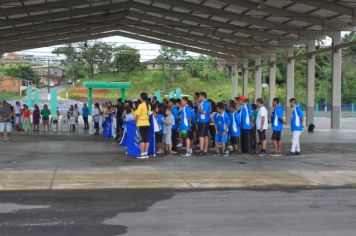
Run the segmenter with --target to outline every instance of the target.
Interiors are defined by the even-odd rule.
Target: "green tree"
[[[130,47],[126,45],[122,45],[113,49],[114,51],[114,59],[113,64],[116,69],[117,72],[129,72],[136,71],[140,69],[141,69],[140,56],[140,54],[138,50],[134,48]]]
[[[62,55],[66,56],[65,57],[65,59],[61,60],[61,63],[64,65],[66,65],[70,63],[74,62],[78,60],[78,56],[79,54],[77,50],[76,49],[75,45],[71,44],[68,44],[64,47],[59,47],[53,50],[52,53],[52,54],[56,54],[57,56]]]
[[[5,68],[4,74],[7,75],[17,77],[24,79],[29,80],[35,83],[36,83],[39,81],[39,77],[36,75],[31,66],[32,65],[26,64],[11,64]]]
[[[58,48],[51,52],[58,55],[61,54],[65,56],[65,60],[62,60],[62,64],[63,64],[68,68],[78,67],[80,65],[84,65],[87,69],[89,77],[94,77],[96,70],[100,73],[105,73],[110,71],[112,59],[112,46],[107,43],[103,42],[92,42],[84,41],[86,42],[81,42],[74,44],[68,44],[64,47]],[[71,66],[70,64],[76,62],[84,62],[82,63],[77,63]]]
[[[185,68],[191,75],[191,76],[206,80],[211,79],[216,79],[217,75],[216,66],[217,62],[217,58],[206,56],[200,55],[200,56],[196,58],[189,56],[188,57]]]
[[[165,69],[172,70],[176,68],[178,63],[181,61],[185,60],[187,56],[186,51],[169,47],[163,46],[161,46],[161,48],[159,52],[160,54],[157,58],[157,63],[161,65],[163,69]]]
[[[70,63],[66,65],[65,64],[65,68],[67,76],[73,80],[83,79],[87,75],[87,71],[83,61],[74,61]]]

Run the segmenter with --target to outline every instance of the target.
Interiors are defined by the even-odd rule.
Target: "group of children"
[[[157,148],[157,154],[174,154],[178,152],[178,148],[182,146],[184,151],[178,154],[189,157],[194,153],[198,155],[208,155],[209,148],[214,147],[216,151],[215,156],[227,156],[241,152],[242,153],[251,154],[256,153],[256,148],[259,144],[260,148],[258,155],[263,156],[267,156],[267,138],[266,133],[269,128],[269,122],[273,131],[272,138],[274,149],[272,156],[281,156],[281,135],[283,127],[286,123],[284,119],[283,111],[278,98],[274,98],[272,104],[273,109],[269,118],[267,109],[262,99],[258,98],[255,104],[250,104],[248,99],[245,96],[237,97],[227,103],[223,101],[216,103],[212,100],[208,100],[205,92],[196,92],[194,98],[193,102],[187,97],[165,100],[160,104],[155,97],[146,101],[147,102],[159,128],[155,132],[155,137]],[[297,104],[297,100],[293,98],[289,101],[292,110],[291,119],[291,127],[293,134],[293,141],[291,151],[288,155],[300,155],[300,150],[299,137],[303,128],[303,122],[304,116],[302,110]],[[129,101],[121,103],[123,126],[124,128],[126,122],[132,120],[137,120],[136,111],[139,106],[140,102],[135,103]],[[258,134],[259,142],[256,141],[256,134]]]

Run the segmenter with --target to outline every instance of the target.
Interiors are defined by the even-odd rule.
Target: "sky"
[[[118,46],[126,44],[127,45],[134,48],[138,49],[140,52],[141,57],[141,61],[145,61],[149,60],[154,59],[159,55],[160,45],[145,42],[127,38],[118,36],[113,36],[115,37],[110,37],[96,40],[101,41],[109,43],[113,45],[114,46]],[[53,56],[52,52],[54,48],[62,46],[60,45],[58,46],[48,47],[33,49],[22,51],[20,52],[22,53],[41,56]]]
[[[138,49],[140,52],[141,57],[141,61],[145,61],[149,60],[154,59],[159,55],[160,45],[145,42],[137,40],[127,38],[119,36],[114,36],[96,40],[97,41],[101,41],[109,43],[113,45],[114,46],[118,46],[126,44],[127,45],[134,48]],[[21,51],[21,53],[40,56],[53,56],[52,52],[54,48],[59,47],[64,45],[59,45],[57,46],[40,48]],[[325,46],[330,46],[332,41],[330,37],[326,37],[325,41],[324,39]],[[188,52],[188,54],[193,56],[197,56],[199,54]]]

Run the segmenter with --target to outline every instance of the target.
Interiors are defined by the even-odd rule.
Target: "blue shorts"
[[[217,134],[215,137],[215,143],[227,143],[228,141],[228,136],[226,133],[225,136],[220,135],[222,134]]]

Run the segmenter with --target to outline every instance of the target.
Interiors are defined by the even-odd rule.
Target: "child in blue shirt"
[[[231,139],[231,143],[233,147],[233,152],[236,153],[238,152],[239,139],[240,135],[240,121],[241,123],[240,115],[237,111],[237,109],[235,103],[231,103],[230,106],[230,113],[231,111],[230,118],[230,124],[229,131]]]
[[[188,101],[188,105],[190,106],[191,110],[191,128],[190,132],[191,148],[189,149],[193,150],[194,141],[197,135],[196,128],[197,130],[196,122],[197,124],[197,115],[196,110],[192,101]]]
[[[289,100],[291,108],[292,108],[291,123],[291,129],[293,136],[292,146],[291,151],[289,155],[293,156],[302,154],[301,153],[300,143],[299,139],[303,129],[304,115],[301,108],[297,105],[297,99],[293,98]]]
[[[229,114],[225,111],[225,107],[224,104],[220,102],[220,103],[217,104],[217,112],[218,112],[215,116],[214,120],[216,132],[215,139],[215,141],[217,145],[217,154],[215,155],[219,155],[228,156],[229,154],[224,152],[226,152],[226,145],[228,141],[228,136],[230,121]]]
[[[163,141],[165,146],[165,150],[167,154],[171,154],[172,152],[172,127],[175,123],[175,120],[173,115],[172,114],[171,108],[167,108],[165,112],[165,116],[166,115],[164,119],[162,119],[163,125]]]
[[[185,141],[186,152],[183,154],[181,155],[188,157],[192,155],[191,142],[191,133],[190,135],[191,129],[191,117],[192,117],[191,113],[191,109],[189,105],[188,104],[188,97],[183,97],[181,101],[180,120],[180,128],[181,136]]]
[[[273,133],[272,135],[272,139],[274,146],[274,153],[271,155],[276,157],[281,155],[281,135],[283,128],[283,124],[285,124],[285,121],[283,117],[283,110],[281,106],[279,104],[279,100],[278,98],[274,98],[272,104],[272,105],[274,109],[271,116],[272,129]]]
[[[198,109],[198,133],[200,145],[200,150],[199,155],[207,155],[208,153],[209,139],[209,126],[211,109],[211,105],[209,101],[207,99],[207,95],[205,92],[201,92],[199,98],[200,103]]]
[[[179,132],[178,134],[179,123],[178,125],[179,117],[179,107],[177,106],[177,102],[179,105],[180,100],[170,99],[171,112],[175,120],[175,122],[172,126],[172,150],[174,153],[177,151],[177,147]]]
[[[240,133],[241,141],[241,149],[242,153],[251,154],[252,152],[251,143],[251,136],[252,122],[251,115],[252,117],[252,112],[249,108],[247,99],[244,95],[240,97],[241,107],[240,113],[241,121],[241,135]]]
[[[164,153],[163,148],[164,150],[163,143],[163,119],[164,117],[162,113],[162,109],[158,106],[156,106],[155,108],[154,106],[153,113],[155,118],[157,122],[159,129],[159,131],[155,133],[156,142],[158,145],[158,149],[157,154],[162,154]]]

